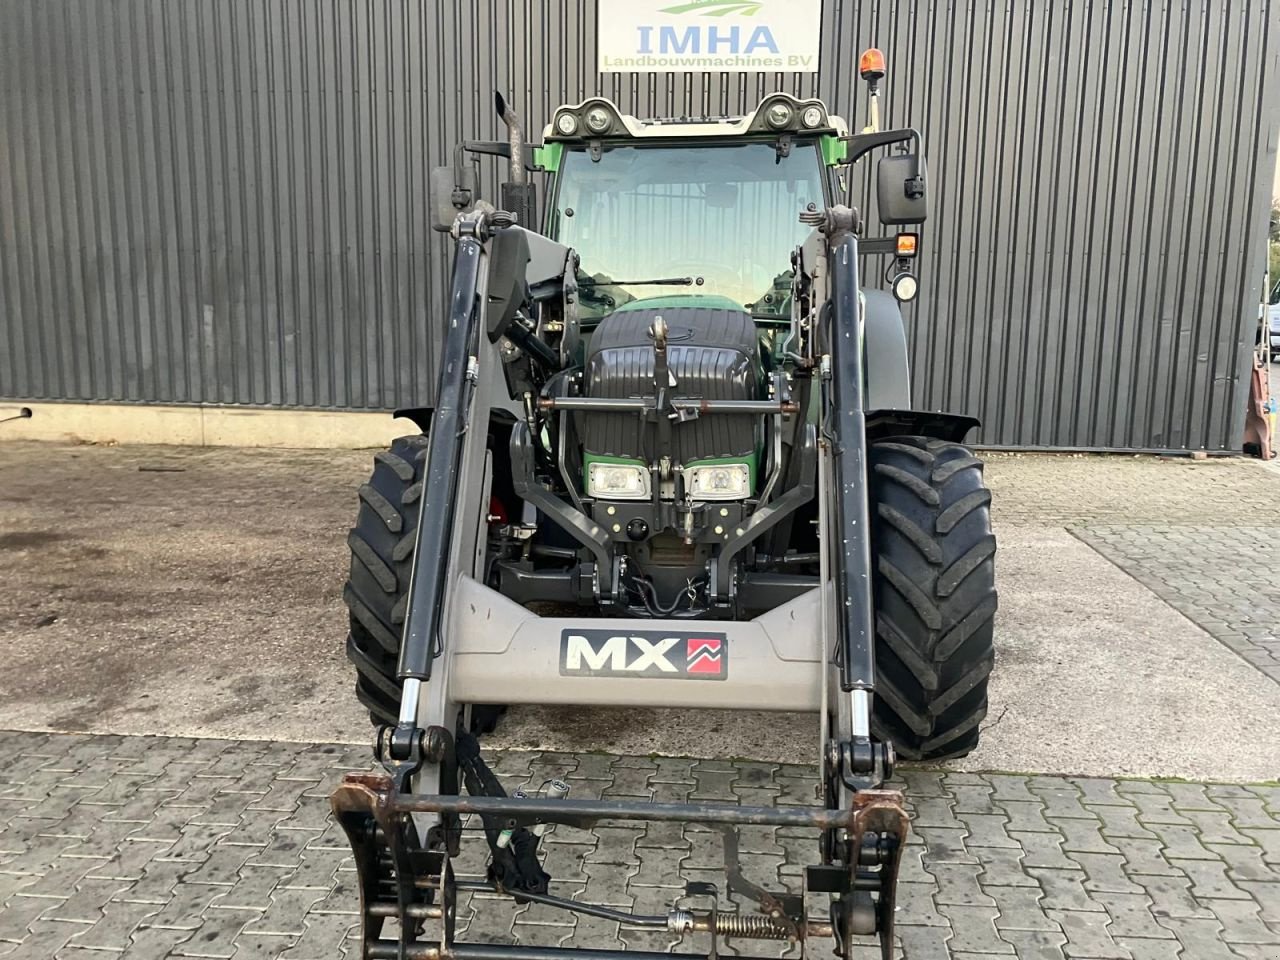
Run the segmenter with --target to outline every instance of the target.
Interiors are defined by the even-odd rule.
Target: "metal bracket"
[[[813,480],[801,482],[773,501],[756,509],[747,523],[724,543],[716,560],[710,587],[713,600],[722,601],[729,597],[733,558],[747,546],[784,518],[811,500],[814,492]],[[805,467],[800,476],[813,476],[817,472],[809,468],[810,464],[816,462],[817,448],[815,430],[806,427],[802,446],[792,455],[802,458]]]
[[[860,234],[863,226],[861,215],[857,209],[842,205],[837,205],[820,210],[804,210],[799,216],[800,222],[815,228],[832,242],[845,234]]]
[[[391,780],[385,777],[349,775],[330,798],[334,817],[348,837],[355,858],[361,894],[362,924],[362,956],[422,956],[424,944],[435,942],[442,953],[452,941],[455,913],[452,871],[445,853],[424,851],[411,816],[391,809],[389,802],[394,790]],[[398,941],[389,943],[381,938],[386,919],[399,919]],[[395,954],[379,953],[386,945],[395,948]],[[430,932],[427,924],[436,921]]]
[[[379,727],[375,736],[374,755],[386,770],[397,790],[404,792],[411,790],[413,777],[427,760],[425,746],[426,733],[412,722],[402,721],[393,727],[385,725]]]
[[[492,857],[489,869],[489,879],[501,890],[509,892],[520,902],[522,892],[545,894],[551,877],[540,867],[537,857],[538,837],[509,817],[505,818],[495,815],[480,815]],[[464,732],[458,736],[457,757],[460,770],[469,795],[506,798],[505,791],[480,754],[479,745],[474,735]]]
[[[828,760],[829,768],[851,792],[857,793],[878,788],[892,776],[896,759],[891,743],[874,741],[867,737],[854,736],[850,741],[832,742],[828,748]]]
[[[864,790],[853,797],[854,818],[849,837],[852,863],[850,868],[855,870],[866,835],[871,834],[877,836],[882,847],[887,845],[887,856],[881,861],[877,900],[875,930],[880,940],[883,960],[892,960],[897,876],[903,850],[909,830],[909,821],[904,808],[904,797],[900,791],[886,790]]]
[[[751,925],[763,932],[772,926],[777,934],[777,939],[801,940],[805,933],[805,905],[803,896],[786,893],[773,893],[748,880],[742,872],[738,854],[738,831],[736,827],[726,825],[721,828],[728,889],[758,904],[765,917],[755,919],[768,922]]]

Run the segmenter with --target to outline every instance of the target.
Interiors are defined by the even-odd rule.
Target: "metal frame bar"
[[[795,414],[799,412],[799,405],[792,401],[712,400],[702,399],[671,399],[668,404],[676,411],[694,411],[700,414]],[[660,409],[652,399],[640,398],[561,397],[539,399],[540,409],[609,412],[646,412]]]
[[[655,928],[668,929],[670,921],[668,915],[652,915],[636,914],[593,903],[565,899],[559,896],[522,891],[519,897],[523,900],[589,916],[614,921],[627,926],[638,928]],[[483,891],[498,893],[505,892],[492,882],[486,881],[454,880],[454,885],[456,890]]]
[[[362,863],[362,911],[368,924],[363,942],[364,957],[441,960],[492,953],[497,958],[520,957],[526,948],[453,942],[453,903],[457,890],[485,890],[616,921],[631,926],[666,929],[675,936],[697,933],[752,939],[803,941],[836,933],[836,921],[806,916],[804,895],[771,892],[746,881],[736,857],[737,824],[803,826],[824,830],[848,830],[853,850],[862,852],[851,864],[813,867],[806,875],[805,889],[837,895],[857,890],[884,892],[881,877],[892,878],[898,861],[864,845],[860,839],[867,831],[884,829],[886,815],[903,819],[900,793],[872,790],[855,798],[849,809],[785,808],[699,803],[667,803],[505,796],[499,791],[477,795],[406,796],[390,777],[351,774],[332,797],[333,810]],[[507,887],[500,875],[484,880],[455,880],[447,854],[421,860],[414,827],[416,813],[432,813],[453,819],[474,813],[491,833],[500,828],[521,833],[530,819],[584,827],[600,819],[718,823],[724,836],[728,892],[756,903],[760,913],[741,916],[681,907],[675,899],[665,915],[628,913],[602,905],[565,900],[537,887]],[[547,955],[568,960],[668,956],[627,950],[564,948]],[[402,923],[396,940],[382,939],[381,924],[387,917],[435,922],[434,929]],[[716,896],[715,886],[693,883],[685,888],[684,897]],[[385,865],[374,847],[382,843],[394,863]],[[810,886],[814,869],[822,873],[817,887]],[[468,789],[486,789],[480,782],[468,780]],[[695,957],[707,954],[682,953],[675,956]]]
[[[874,643],[874,616],[868,492],[865,481],[870,475],[867,453],[862,350],[862,322],[859,300],[858,241],[850,231],[830,238],[828,260],[832,289],[829,346],[832,362],[832,385],[830,409],[825,420],[832,442],[834,525],[831,554],[835,563],[836,595],[845,599],[836,606],[837,637],[843,651],[841,685],[844,692],[873,690],[875,682]]]
[[[706,953],[670,953],[650,951],[612,950],[581,948],[540,947],[478,943],[453,943],[443,950],[437,944],[425,943],[404,945],[403,950],[400,944],[388,940],[370,947],[369,960],[670,960],[675,957],[690,960],[706,960]]]
[[[392,793],[385,801],[386,810],[396,813],[447,813],[460,815],[503,816],[520,825],[539,823],[561,823],[571,826],[598,820],[617,819],[662,822],[691,822],[709,824],[804,827],[825,830],[851,828],[857,810],[808,807],[767,807],[704,803],[664,803],[597,800]]]
[[[841,164],[843,166],[851,166],[871,151],[890,144],[912,140],[915,145],[915,155],[919,157],[924,155],[923,139],[919,131],[913,128],[898,128],[894,129],[851,134],[841,139],[847,144],[847,153]]]

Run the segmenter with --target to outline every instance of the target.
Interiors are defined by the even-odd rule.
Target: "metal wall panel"
[[[924,232],[922,301],[908,311],[917,403],[981,415],[985,443],[1089,448],[1235,448],[1242,429],[1247,361],[1260,286],[1280,97],[1275,0],[946,3],[941,0],[826,1],[821,75],[597,75],[594,0],[313,0],[0,0],[0,397],[226,403],[380,409],[429,401],[446,269],[444,243],[425,224],[428,167],[446,160],[457,138],[502,135],[490,104],[493,89],[507,90],[536,133],[557,103],[603,92],[633,114],[738,113],[775,88],[821,97],[860,126],[863,98],[856,81],[856,51],[875,42],[889,55],[888,122],[921,124],[928,144],[933,215]],[[854,176],[854,194],[867,205],[867,178]]]

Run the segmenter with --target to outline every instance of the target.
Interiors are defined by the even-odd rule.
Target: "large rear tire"
[[[873,443],[869,450],[876,627],[876,692],[872,725],[877,736],[893,742],[900,757],[917,760],[936,760],[964,756],[978,744],[979,725],[987,713],[987,683],[994,664],[993,619],[998,605],[993,571],[996,542],[990,527],[990,494],[983,483],[982,462],[960,444],[915,436],[893,438]]]
[[[377,453],[371,479],[359,488],[359,513],[347,539],[351,554],[349,578],[343,592],[350,624],[346,647],[347,655],[357,670],[355,693],[375,724],[395,724],[399,711],[401,684],[396,676],[418,523],[423,470],[429,440],[424,434],[397,438],[388,450]],[[472,708],[472,731],[491,733],[502,710],[496,706],[478,705]]]

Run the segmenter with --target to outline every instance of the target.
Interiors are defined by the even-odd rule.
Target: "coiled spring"
[[[787,927],[767,916],[718,913],[716,917],[716,925],[717,933],[724,936],[756,939],[779,940],[788,940],[791,935]]]
[[[768,916],[749,914],[716,913],[715,918],[715,932],[719,935],[746,939],[789,940],[793,935],[788,927]],[[668,930],[681,936],[697,930],[706,930],[707,915],[699,914],[702,925],[695,921],[694,914],[685,910],[671,910],[668,915]]]

